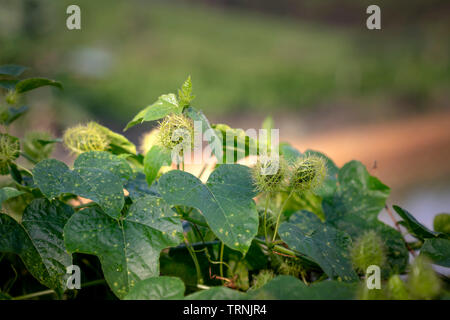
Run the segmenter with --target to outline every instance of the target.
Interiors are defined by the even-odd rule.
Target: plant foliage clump
[[[222,124],[211,124],[204,114],[193,105],[192,82],[188,77],[177,93],[164,94],[137,114],[124,129],[152,121],[160,121],[160,127],[145,136],[139,149],[123,135],[94,122],[67,129],[61,138],[48,133],[27,133],[22,141],[8,133],[8,128],[29,109],[22,105],[26,92],[45,86],[63,89],[59,82],[43,78],[20,78],[26,68],[14,65],[0,66],[0,89],[4,95],[0,116],[4,132],[0,132],[0,174],[5,175],[0,190],[0,299],[47,298],[76,299],[78,290],[73,287],[67,270],[80,270],[83,290],[91,298],[89,287],[96,286],[95,297],[127,299],[442,299],[449,296],[448,279],[434,271],[430,264],[450,267],[450,239],[447,216],[437,216],[434,231],[422,225],[406,210],[397,206],[392,207],[402,219],[396,223],[415,240],[408,242],[398,230],[378,220],[378,215],[387,205],[390,189],[377,178],[371,175],[362,163],[352,160],[340,168],[323,153],[312,150],[299,151],[286,143],[281,143],[275,158],[259,152],[257,164],[252,167],[236,163],[249,155],[249,147],[261,147],[269,142],[249,137],[241,130]],[[210,158],[228,161],[204,164],[200,172],[194,174],[185,168],[182,153],[175,164],[170,153],[181,141],[173,138],[178,128],[192,134],[194,120],[210,133]],[[75,159],[71,165],[50,157],[54,146],[62,141]],[[369,290],[367,268],[376,264],[381,270],[378,275],[381,289]],[[231,144],[215,145],[228,132],[235,134]],[[262,126],[270,129],[274,125],[270,117]],[[409,251],[418,257],[409,265]]]

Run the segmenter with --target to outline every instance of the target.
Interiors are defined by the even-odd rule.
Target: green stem
[[[200,179],[206,170],[208,166],[208,164],[204,164],[203,169],[202,167],[200,174],[199,172],[198,178]]]
[[[223,265],[224,265],[229,269],[231,268],[230,267],[227,263],[223,262],[224,243],[222,241],[221,244],[220,257],[220,261],[212,261],[211,259],[207,248],[205,242],[201,243],[204,245],[205,253],[209,262],[213,264],[220,264],[220,276],[223,277]],[[190,217],[185,216],[182,219],[192,223],[195,226],[199,225],[205,227],[210,227],[205,223],[203,222]]]
[[[306,279],[305,274],[306,273],[302,270],[300,274],[303,282],[304,282],[305,285],[309,286],[309,284]]]
[[[186,249],[187,247],[188,251],[190,254],[195,266],[197,275],[197,280],[199,284],[203,284],[203,279],[197,257],[195,252],[185,238]]]
[[[8,281],[7,284],[6,286],[5,284],[4,292],[8,293],[11,289],[14,284],[17,280],[19,276],[18,275],[17,271],[13,264],[10,265],[14,273],[14,277],[13,279]]]
[[[219,264],[220,272],[220,277],[223,278],[223,260],[224,248],[224,244],[222,241],[220,251],[220,266]],[[223,279],[222,282],[224,282]]]
[[[37,164],[39,162],[27,154],[23,152],[20,153],[21,155],[22,156],[33,164]]]
[[[203,249],[207,258],[210,263],[213,263],[210,258],[210,256],[208,248],[205,242],[204,238],[199,229],[197,225],[197,224],[191,222],[192,226],[193,224],[194,229],[193,229],[197,234],[200,238],[202,242],[203,246]],[[193,249],[195,253],[196,251],[191,243],[191,245]]]
[[[203,236],[200,231],[197,225],[193,223],[190,224],[193,226],[193,231],[197,236],[198,237],[199,237],[202,243],[205,244],[205,242]]]
[[[297,253],[289,249],[279,245],[274,245],[273,248],[275,250],[281,253],[282,253],[295,256],[302,257],[304,258],[304,256],[300,255]],[[201,221],[194,219],[190,217],[183,217],[184,220],[191,222],[204,227],[208,227],[209,226],[205,223]],[[260,244],[267,245],[264,241],[258,238],[255,238],[252,240]]]
[[[45,290],[20,296],[12,298],[14,299],[12,300],[25,300],[30,299],[44,295],[55,294],[55,291],[51,289],[47,289],[49,290]],[[80,287],[83,288],[105,283],[106,281],[103,279],[99,279],[89,282],[85,283]]]
[[[81,287],[82,288],[84,288],[106,283],[106,280],[104,279],[97,279],[99,280],[95,280],[88,282],[84,283]]]
[[[266,247],[267,249],[271,250],[288,255],[296,257],[315,266],[318,265],[305,256],[299,253],[289,249],[283,246],[277,245],[272,245],[270,249],[268,248],[266,242],[258,238],[255,238],[252,240],[259,244]]]
[[[208,260],[211,264],[214,264],[225,265],[232,274],[234,274],[234,272],[233,272],[231,267],[227,263],[219,261],[215,261],[211,259],[211,257],[207,251],[205,249],[205,254]]]
[[[294,189],[293,191],[292,189],[288,196],[283,203],[280,208],[278,215],[276,224],[275,229],[273,236],[272,242],[275,241],[278,232],[278,228],[279,226],[280,220],[284,207],[293,194]]]
[[[15,180],[13,181],[17,189],[23,191],[27,192],[31,192],[31,188],[27,187],[23,185],[22,185],[16,181]]]
[[[33,175],[31,171],[28,169],[18,164],[16,164],[16,165],[18,169],[26,172],[31,176]]]
[[[272,249],[278,252],[289,255],[296,256],[311,263],[312,264],[316,265],[316,263],[308,259],[307,257],[289,249],[279,245],[274,245],[273,244]],[[207,224],[203,222],[190,217],[183,217],[184,220],[194,223],[200,226],[207,227],[209,226]],[[265,241],[258,238],[255,238],[252,240],[261,245],[263,245],[267,247],[267,243]]]
[[[23,295],[22,296],[14,297],[13,300],[26,300],[41,296],[45,295],[54,294],[55,294],[55,291],[51,289],[47,290],[46,290],[29,294]]]
[[[295,256],[302,259],[315,266],[318,265],[313,261],[309,260],[307,257],[289,249],[279,245],[274,245],[272,244],[271,248],[276,251],[285,254],[293,256]],[[194,223],[200,226],[207,227],[209,226],[205,223],[201,221],[194,219],[190,217],[183,217],[184,220]],[[268,247],[267,243],[265,241],[258,238],[255,238],[252,240],[261,245]]]
[[[270,194],[269,192],[266,196],[266,200],[264,210],[264,230],[266,242],[268,245],[269,241],[267,233],[267,213],[268,205],[270,198]]]
[[[191,222],[200,226],[206,227],[210,227],[207,224],[201,221],[187,216],[183,216],[182,219],[187,221],[190,222]]]

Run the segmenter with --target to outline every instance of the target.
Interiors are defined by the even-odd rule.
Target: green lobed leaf
[[[64,238],[67,249],[72,252],[80,252],[99,256],[105,278],[112,291],[120,298],[124,298],[128,293],[139,281],[149,278],[159,276],[159,258],[161,250],[165,248],[178,245],[183,239],[181,222],[174,212],[162,199],[154,196],[148,196],[136,200],[130,207],[127,214],[120,220],[113,219],[98,207],[88,208],[75,213],[67,223],[64,229]]]
[[[196,208],[201,211],[211,229],[219,239],[232,249],[240,251],[245,254],[249,248],[252,240],[258,231],[258,215],[253,198],[255,193],[249,168],[241,165],[233,164],[225,164],[217,168],[210,176],[206,184],[202,183],[198,178],[187,172],[176,170],[171,171],[163,175],[158,181],[158,188],[165,201],[173,205],[182,205]]]
[[[178,90],[178,98],[180,102],[180,107],[183,108],[189,106],[191,102],[195,97],[192,93],[192,83],[190,75],[183,84],[182,83],[181,90]]]
[[[259,300],[348,300],[355,299],[357,284],[355,283],[347,283],[336,281],[324,281],[307,286],[297,278],[290,276],[281,275],[272,280],[259,289],[253,290],[248,293],[250,299]]]
[[[407,264],[408,258],[408,252],[401,234],[396,230],[378,220],[378,216],[380,212],[385,206],[386,200],[389,195],[390,189],[376,178],[370,175],[364,165],[357,161],[351,161],[339,170],[338,177],[338,184],[336,190],[333,195],[326,197],[322,203],[326,218],[326,222],[338,229],[348,233],[354,240],[363,234],[366,230],[375,230],[384,241],[387,249],[388,264],[384,271],[384,275],[388,275],[390,271],[399,273],[403,272]]]
[[[127,181],[127,182],[124,186],[125,189],[129,192],[129,196],[133,201],[137,199],[148,195],[152,195],[159,196],[159,195],[155,186],[153,185],[150,187],[147,182],[144,174],[140,172],[138,172],[135,177]]]
[[[74,163],[74,168],[95,168],[110,172],[118,176],[125,182],[133,176],[133,172],[131,168],[125,159],[119,157],[112,154],[108,152],[100,151],[92,151],[90,152],[85,152],[78,156]]]
[[[342,231],[336,229],[330,225],[322,222],[315,214],[307,211],[303,211],[292,214],[288,222],[281,223],[279,233],[280,237],[291,249],[301,253],[313,259],[324,271],[329,277],[347,281],[354,281],[358,279],[357,275],[353,269],[349,254],[351,239],[349,235]]]
[[[377,222],[380,211],[385,207],[385,203],[390,193],[390,189],[379,181],[376,177],[370,176],[367,170],[363,164],[357,161],[351,161],[339,170],[338,179],[339,185],[332,199],[332,210],[327,211],[327,220],[338,225],[346,227],[347,224],[351,224],[354,217],[364,215],[364,219],[369,222]]]
[[[63,227],[74,212],[70,206],[58,201],[49,201],[45,199],[34,199],[26,208],[22,217],[22,225],[6,214],[0,214],[0,251],[14,253],[20,256],[26,267],[31,274],[44,285],[55,290],[60,294],[64,291],[65,287],[64,277],[66,273],[66,267],[72,265],[72,257],[65,250],[63,238]]]
[[[210,148],[211,148],[211,153],[216,157],[219,164],[224,163],[224,159],[223,148],[222,144],[223,142],[221,138],[217,133],[212,127],[205,115],[200,111],[191,106],[184,109],[184,114],[193,120],[195,129],[193,130],[200,130],[200,128],[196,128],[196,122],[199,122],[201,125],[201,131],[204,136],[202,138],[206,138]],[[196,135],[194,138],[195,139],[199,138]]]
[[[225,124],[217,124],[213,126],[218,136],[222,136],[221,137],[223,152],[223,163],[234,163],[248,156],[251,150],[255,154],[258,150],[258,141],[246,135],[245,131],[242,129],[238,129],[232,128]]]
[[[37,140],[40,144],[44,146],[52,144],[59,143],[63,142],[61,138],[56,138],[54,139],[37,139]]]
[[[182,300],[184,297],[185,286],[183,282],[179,278],[175,277],[163,276],[145,279],[139,282],[135,285],[125,297],[124,300]]]
[[[255,271],[268,268],[268,262],[267,256],[264,252],[260,245],[253,241],[250,247],[245,256],[244,256],[239,252],[225,247],[224,254],[224,260],[233,260],[238,261],[243,264],[248,271]]]
[[[434,238],[429,238],[425,240],[420,252],[420,255],[425,255],[429,257],[434,263],[446,267],[450,267],[450,239]]]
[[[23,66],[11,64],[7,64],[9,65],[1,65],[0,68],[0,75],[3,75],[15,77],[20,76],[27,68]]]
[[[157,177],[160,170],[162,166],[166,166],[171,165],[172,159],[170,150],[162,146],[157,145],[153,145],[150,149],[146,154],[144,158],[144,172],[146,176],[147,182],[150,186]]]
[[[177,98],[174,94],[170,93],[170,94],[161,95],[156,102],[140,111],[127,125],[124,130],[125,131],[132,127],[145,121],[151,121],[160,119],[172,113],[179,114],[183,111],[183,107],[180,107]]]
[[[28,79],[20,80],[15,86],[15,91],[18,93],[22,93],[39,88],[45,86],[52,86],[56,87],[60,89],[64,89],[61,83],[60,82],[44,78],[30,78]]]
[[[280,147],[279,145],[280,150],[280,154],[283,155],[283,156],[287,162],[287,163],[292,165],[297,159],[301,157],[302,154],[288,143],[280,143]]]
[[[54,198],[65,193],[71,193],[91,200],[100,205],[105,212],[113,218],[117,219],[120,215],[124,204],[123,181],[130,172],[124,160],[105,152],[88,152],[81,155],[76,159],[73,170],[70,170],[68,166],[62,162],[54,159],[47,159],[38,163],[33,170],[33,175],[35,183],[47,198]]]
[[[4,201],[8,200],[8,199],[16,197],[25,193],[22,191],[20,191],[14,188],[9,187],[5,187],[0,189],[0,209]]]
[[[412,235],[419,239],[423,240],[427,238],[433,238],[441,236],[445,236],[438,232],[429,230],[429,229],[417,221],[412,214],[411,214],[406,210],[398,206],[394,205],[393,207],[395,211],[399,214],[402,219],[401,224],[405,226]]]

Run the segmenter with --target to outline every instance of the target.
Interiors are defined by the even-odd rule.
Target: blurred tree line
[[[383,18],[383,22],[390,27],[396,26],[401,27],[406,25],[415,24],[426,23],[432,20],[439,20],[446,24],[450,24],[450,2],[445,0],[399,0],[395,1],[381,0],[377,1],[367,0],[279,0],[275,1],[267,0],[185,0],[185,2],[197,2],[207,5],[243,9],[278,15],[287,16],[300,19],[335,25],[340,25],[353,26],[360,25],[365,17],[364,14],[367,7],[372,4],[378,5],[382,8]]]

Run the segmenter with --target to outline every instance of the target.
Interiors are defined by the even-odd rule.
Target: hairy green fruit
[[[273,279],[275,276],[274,272],[271,270],[261,270],[257,275],[253,276],[251,290],[254,290],[260,288]]]
[[[390,299],[397,300],[407,300],[409,299],[409,295],[405,284],[399,276],[400,275],[394,275],[389,278],[387,285]]]
[[[322,157],[314,155],[308,155],[300,158],[294,166],[293,172],[290,180],[290,184],[293,189],[297,191],[302,191],[313,190],[321,185],[324,180],[326,176],[326,162]]]
[[[446,213],[442,213],[435,216],[433,226],[435,231],[445,233],[450,234],[450,214]]]
[[[385,250],[383,241],[378,235],[375,231],[371,230],[365,233],[359,238],[355,242],[351,250],[351,256],[353,264],[356,270],[365,275],[367,268],[371,265],[376,265],[382,267],[386,260]]]
[[[299,278],[301,277],[304,271],[301,265],[295,261],[290,258],[282,262],[278,268],[278,272],[281,274],[293,276]]]
[[[46,144],[41,143],[40,140],[49,140],[53,138],[49,133],[45,132],[30,132],[25,135],[23,142],[23,148],[26,154],[27,154],[37,161],[40,161],[49,157],[54,149],[54,145],[50,143]]]
[[[97,126],[95,122],[91,122],[86,125],[80,125],[70,128],[66,130],[63,137],[63,141],[65,145],[71,152],[75,154],[79,154],[90,151],[106,151],[109,145],[109,140],[107,135],[101,130]]]
[[[181,143],[186,144],[186,146],[191,148],[193,147],[194,133],[193,121],[183,115],[175,114],[171,114],[164,118],[164,120],[160,122],[159,126],[159,130],[158,139],[160,144],[165,147],[171,150]],[[189,139],[189,141],[187,140],[184,139]]]
[[[280,191],[285,187],[285,182],[287,171],[286,163],[282,157],[274,158],[269,158],[261,157],[253,168],[252,172],[252,176],[254,183],[256,187],[259,192],[268,192],[270,193]]]
[[[9,173],[9,164],[19,157],[20,153],[20,143],[18,138],[11,136],[7,134],[0,134],[0,175],[4,175]]]
[[[356,295],[358,300],[385,300],[387,299],[387,295],[386,290],[382,289],[370,289],[368,288],[366,283],[362,282],[359,286],[357,290],[357,294]]]
[[[412,297],[415,299],[432,299],[438,296],[440,292],[441,288],[441,284],[440,280],[437,276],[432,267],[429,259],[423,256],[418,256],[415,260],[411,266],[407,283],[407,285]]]

